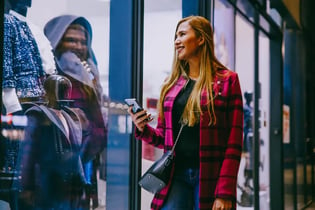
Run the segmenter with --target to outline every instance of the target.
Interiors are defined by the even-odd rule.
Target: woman
[[[72,85],[71,100],[73,100],[73,107],[82,109],[89,120],[89,127],[84,133],[82,145],[82,161],[83,161],[87,179],[86,194],[86,203],[88,207],[90,203],[90,199],[92,199],[94,208],[98,207],[97,182],[96,172],[98,164],[98,156],[106,146],[107,142],[107,129],[104,122],[104,115],[102,102],[103,100],[103,92],[100,84],[99,73],[96,60],[91,46],[92,36],[92,29],[88,20],[83,17],[72,15],[62,15],[53,18],[47,22],[44,28],[44,33],[50,41],[53,48],[56,60],[58,73],[65,76],[71,81]]]
[[[178,133],[182,122],[188,122],[180,134],[180,138],[175,149],[175,161],[170,181],[165,188],[155,195],[150,208],[167,210],[171,209],[184,210],[201,209],[205,210],[236,209],[236,192],[237,178],[242,148],[243,124],[243,110],[242,95],[237,74],[229,70],[216,59],[214,52],[213,31],[208,20],[199,16],[190,16],[179,21],[176,28],[175,41],[175,53],[171,75],[163,84],[158,105],[159,114],[157,128],[152,128],[146,119],[150,115],[144,110],[133,115],[131,108],[127,109],[136,127],[135,137],[165,150],[171,149]]]
[[[44,32],[51,44],[53,49],[57,65],[58,74],[64,75],[71,81],[72,85],[71,99],[74,107],[82,109],[86,115],[90,123],[89,131],[86,132],[87,135],[83,143],[84,153],[82,157],[84,162],[90,161],[106,147],[107,138],[106,131],[102,110],[102,89],[99,78],[99,73],[96,60],[91,46],[92,30],[90,23],[83,17],[72,15],[62,15],[53,18],[47,22],[44,28]]]

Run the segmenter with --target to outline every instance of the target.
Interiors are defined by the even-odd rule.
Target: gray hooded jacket
[[[56,17],[47,22],[44,28],[44,33],[50,41],[52,46],[55,51],[68,27],[73,23],[82,25],[88,32],[89,36],[87,37],[88,57],[87,61],[96,81],[95,86],[91,80],[91,76],[85,68],[78,56],[69,51],[63,52],[60,56],[55,52],[55,59],[58,69],[60,73],[70,77],[83,84],[92,87],[99,101],[81,101],[80,97],[77,101],[75,98],[74,106],[83,110],[89,121],[89,126],[84,139],[82,147],[83,153],[82,160],[87,161],[93,158],[106,147],[107,141],[107,128],[105,128],[105,124],[103,119],[102,106],[99,105],[102,103],[102,89],[99,80],[99,74],[95,58],[91,46],[92,31],[90,23],[83,17],[71,15],[63,15]],[[72,94],[75,92],[73,88]]]
[[[96,88],[93,84],[90,78],[90,76],[84,68],[79,58],[74,54],[70,52],[66,52],[56,58],[56,62],[59,67],[59,70],[84,84],[95,88],[96,93],[100,102],[102,102],[102,96],[103,92],[100,84],[99,77],[99,72],[97,68],[97,62],[93,51],[91,47],[92,37],[92,28],[88,20],[83,17],[74,15],[62,15],[53,18],[47,22],[44,28],[44,33],[48,39],[50,41],[54,51],[55,51],[58,45],[67,29],[71,24],[76,23],[82,25],[87,31],[89,35],[87,38],[88,56],[87,61],[96,80]],[[77,68],[72,68],[75,66]]]

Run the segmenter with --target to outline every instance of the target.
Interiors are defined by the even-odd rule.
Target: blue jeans
[[[168,196],[161,210],[199,210],[199,169],[193,169],[189,168],[176,170],[172,182]]]

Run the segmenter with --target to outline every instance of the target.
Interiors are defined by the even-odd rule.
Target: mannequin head
[[[70,103],[70,99],[72,87],[71,81],[67,78],[63,76],[59,75],[50,75],[45,81],[44,86],[46,93],[46,97],[48,101],[48,106],[54,108],[59,108],[63,105]]]
[[[8,10],[13,10],[20,14],[24,16],[26,16],[27,12],[27,10],[32,4],[32,0],[6,0],[5,3],[5,13],[7,13],[10,11]]]
[[[251,92],[247,92],[247,90],[244,94],[245,100],[247,105],[249,105],[251,103],[253,94]]]

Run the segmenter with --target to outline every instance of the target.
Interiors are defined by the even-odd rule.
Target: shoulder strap
[[[64,111],[69,114],[71,118],[75,121],[80,123],[81,125],[81,117],[80,119],[78,112],[77,114],[76,110],[67,106],[62,106],[64,107]]]
[[[183,128],[185,124],[183,123],[181,123],[181,126],[175,141],[171,151],[171,153],[174,153],[175,147],[178,141]]]
[[[67,107],[63,107],[65,108],[62,111],[64,114],[65,112],[64,117],[68,120],[72,122],[72,123],[69,124],[70,129],[72,130],[72,133],[73,139],[71,140],[76,142],[76,145],[81,145],[82,141],[82,126],[81,119],[78,115],[76,111],[71,108]]]
[[[49,120],[53,123],[54,123],[67,137],[65,128],[62,126],[62,122],[61,121],[55,113],[45,106],[43,105],[39,105],[31,102],[26,105],[33,105],[25,111],[25,115],[26,114],[31,111],[41,111],[47,116]]]

